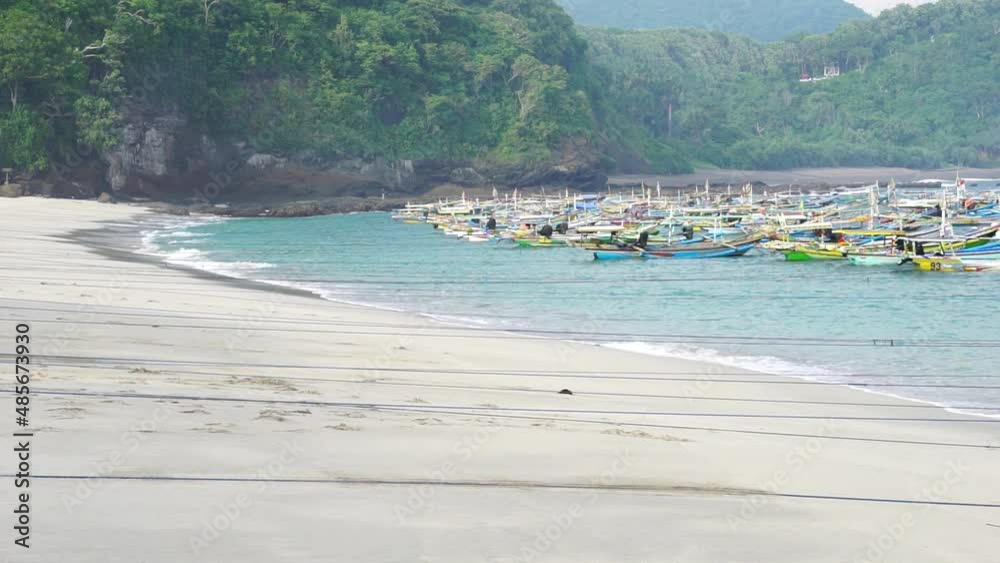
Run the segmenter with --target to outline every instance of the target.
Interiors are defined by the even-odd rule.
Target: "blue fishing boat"
[[[637,248],[626,250],[600,250],[594,251],[594,260],[601,260],[660,259],[700,259],[743,256],[755,247],[754,242],[737,245],[720,245],[708,248],[695,248],[679,246],[668,249],[645,250]]]

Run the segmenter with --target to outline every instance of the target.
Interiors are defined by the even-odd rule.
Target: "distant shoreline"
[[[619,175],[609,177],[609,184],[613,186],[661,183],[664,187],[680,187],[701,184],[707,181],[713,184],[726,184],[741,185],[749,182],[766,184],[770,186],[785,186],[789,185],[808,187],[835,186],[853,184],[870,184],[877,180],[884,184],[894,179],[898,182],[910,182],[928,179],[953,180],[957,175],[969,178],[1000,178],[1000,168],[982,169],[975,168],[923,170],[883,167],[861,168],[839,167],[834,168],[803,168],[783,170],[753,170],[707,169],[688,174],[670,175],[641,174]]]

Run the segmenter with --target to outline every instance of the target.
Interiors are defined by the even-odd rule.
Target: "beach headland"
[[[428,182],[410,190],[400,190],[395,186],[373,183],[362,190],[346,189],[356,185],[350,182],[345,186],[330,182],[330,178],[320,177],[306,188],[291,189],[283,183],[258,185],[253,180],[239,181],[231,177],[222,183],[210,181],[189,191],[165,192],[115,192],[114,196],[102,193],[109,188],[99,181],[83,180],[78,184],[86,189],[59,193],[78,199],[101,196],[150,207],[158,212],[175,215],[204,214],[232,217],[297,217],[371,211],[388,211],[413,203],[458,199],[462,197],[489,199],[497,186],[485,183]],[[701,190],[707,181],[715,191],[752,184],[762,190],[794,187],[803,190],[829,190],[842,186],[853,187],[869,185],[879,180],[883,185],[894,179],[902,186],[926,180],[952,181],[957,173],[969,178],[1000,178],[1000,169],[924,170],[878,167],[841,168],[805,168],[786,170],[748,170],[700,169],[688,174],[657,175],[653,174],[621,174],[610,176],[605,184],[587,184],[580,192],[602,192],[606,186],[614,190],[627,190],[643,184],[671,190]],[[498,187],[507,194],[518,188],[522,195],[542,192],[546,186],[550,192],[563,190],[567,184],[576,188],[583,185],[570,182],[547,184],[543,182]],[[37,195],[48,194],[40,182],[27,182],[25,193]],[[178,185],[189,185],[189,181],[178,181]],[[940,187],[932,182],[924,187]]]
[[[3,329],[12,343],[17,323],[29,324],[32,341],[31,422],[36,459],[31,508],[38,521],[29,556],[3,548],[19,560],[92,562],[379,561],[752,562],[989,561],[1000,544],[1000,427],[993,421],[833,385],[799,382],[713,365],[553,340],[512,338],[507,334],[442,325],[415,316],[330,302],[307,294],[192,272],[114,249],[94,250],[95,231],[133,228],[143,208],[21,197],[0,202]]]

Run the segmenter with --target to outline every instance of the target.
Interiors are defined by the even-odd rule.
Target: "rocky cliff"
[[[337,198],[416,197],[444,184],[466,188],[492,188],[505,189],[546,186],[568,186],[579,189],[602,189],[607,180],[597,151],[587,140],[568,141],[558,155],[550,161],[526,164],[474,161],[406,160],[386,158],[335,158],[310,152],[291,154],[268,154],[255,151],[251,144],[209,137],[183,116],[171,113],[155,115],[131,115],[121,131],[119,144],[103,154],[93,156],[89,165],[73,168],[72,173],[50,178],[55,195],[86,196],[109,192],[121,197],[140,197],[182,205],[226,209],[237,214],[281,213],[311,214],[338,210]]]

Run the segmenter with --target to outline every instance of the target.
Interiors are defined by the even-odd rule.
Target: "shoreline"
[[[462,320],[458,317],[446,321],[447,313],[433,314],[397,309],[372,303],[356,302],[333,298],[323,294],[322,290],[302,288],[279,280],[270,281],[217,272],[196,266],[169,262],[165,255],[139,249],[128,250],[123,248],[113,249],[96,240],[83,240],[89,236],[99,237],[101,229],[73,233],[72,238],[113,259],[148,261],[209,279],[251,290],[272,291],[318,299],[344,306],[375,310],[402,315],[408,318],[446,326],[494,331],[500,334],[513,334],[502,329]],[[782,378],[826,383],[877,396],[938,408],[948,413],[981,418],[1000,419],[1000,412],[994,414],[979,412],[973,409],[953,406],[947,403],[912,397],[852,384],[848,381],[829,381],[838,377],[835,373],[793,374],[748,368],[726,357],[714,361],[656,352],[652,350],[645,352],[628,348],[633,345],[646,343],[629,341],[617,342],[590,342],[568,336],[554,336],[532,335],[538,339],[619,350],[632,354],[701,363],[717,368],[730,369],[742,373],[753,373],[771,375]],[[135,242],[143,240],[142,234],[170,231],[171,226],[149,231],[143,230],[142,218],[150,216],[139,216],[130,232]],[[207,222],[220,219],[210,215],[178,219],[178,223],[192,222],[202,218]],[[783,358],[761,355],[761,359],[787,362]],[[702,348],[707,352],[718,353],[712,348]],[[225,218],[226,221],[240,218]],[[1000,411],[1000,406],[992,409]]]
[[[17,200],[0,204],[10,218],[0,229],[11,249],[0,257],[6,271],[18,270],[17,282],[0,292],[6,331],[14,321],[29,320],[40,365],[31,390],[39,450],[49,452],[33,509],[48,522],[33,538],[42,558],[74,553],[82,563],[267,560],[326,561],[389,561],[514,562],[557,517],[569,523],[542,553],[544,561],[630,563],[683,557],[686,562],[751,561],[838,563],[859,559],[892,523],[908,518],[904,535],[894,541],[891,557],[911,563],[982,560],[993,552],[1000,495],[997,425],[968,417],[892,400],[836,385],[777,385],[749,378],[721,381],[719,366],[544,339],[513,340],[452,327],[423,330],[431,320],[357,306],[211,274],[161,267],[154,261],[101,253],[85,245],[83,230],[134,219],[142,210],[91,203]],[[221,529],[211,524],[242,493],[251,501]],[[403,336],[377,330],[404,318],[415,328]],[[207,526],[217,532],[201,551],[191,547]],[[669,501],[645,491],[670,491]]]
[[[892,167],[827,167],[823,168],[799,168],[775,170],[753,170],[706,168],[683,174],[616,173],[607,177],[607,187],[622,189],[642,183],[651,186],[659,182],[668,190],[699,190],[708,180],[716,192],[726,184],[736,188],[749,183],[775,188],[788,187],[810,190],[868,186],[875,179],[884,184],[895,178],[905,188],[939,189],[937,185],[918,186],[908,185],[923,180],[953,181],[957,173],[967,178],[1000,179],[1000,168],[955,168],[926,170]],[[285,195],[257,191],[256,198],[230,200],[217,198],[210,202],[187,199],[152,199],[140,193],[124,194],[121,203],[132,206],[147,207],[150,211],[166,215],[186,216],[193,214],[218,217],[249,218],[296,218],[327,215],[390,211],[414,202],[428,202],[457,198],[466,193],[471,197],[489,198],[493,192],[486,186],[465,186],[454,184],[431,184],[417,194],[389,194],[388,199],[381,199],[373,195],[367,196],[334,195],[317,193],[309,197],[290,198]],[[518,186],[521,193],[538,194],[537,186]],[[39,197],[42,193],[35,191],[21,197]],[[603,192],[592,186],[591,193]],[[557,192],[567,186],[555,186]],[[74,198],[53,198],[78,201]],[[573,190],[584,194],[588,190]],[[95,195],[103,190],[94,189]]]

